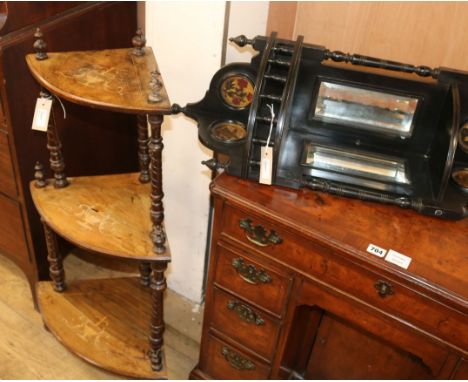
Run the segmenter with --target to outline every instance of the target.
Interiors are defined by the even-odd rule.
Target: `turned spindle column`
[[[167,262],[153,262],[152,265],[153,275],[151,284],[152,300],[151,331],[149,339],[150,345],[150,357],[152,370],[159,371],[163,368],[163,354],[162,350],[163,342],[163,335],[165,328],[163,317],[163,295],[167,285],[164,273],[167,268]]]
[[[62,153],[62,146],[58,135],[55,121],[54,108],[54,101],[51,95],[44,91],[41,90],[40,97],[45,98],[52,99],[52,104],[48,126],[47,131],[47,149],[49,150],[50,160],[50,166],[54,174],[54,188],[61,188],[66,187],[69,183],[67,179],[64,171],[65,169],[65,165]]]
[[[149,262],[141,261],[139,264],[140,280],[140,284],[144,286],[150,286],[151,282],[151,265]]]
[[[41,217],[41,220],[43,224],[48,254],[47,259],[49,263],[49,273],[54,285],[54,290],[58,292],[62,292],[66,289],[65,280],[65,274],[63,266],[63,261],[62,257],[60,253],[56,235]]]
[[[37,188],[45,188],[48,183],[45,177],[44,168],[43,164],[38,161],[37,161],[34,167],[34,177],[35,181],[34,186]]]
[[[150,180],[149,166],[150,162],[149,149],[148,145],[149,143],[148,130],[147,115],[137,115],[138,141],[138,153],[140,173],[139,179],[141,183],[148,183]]]
[[[163,226],[164,214],[163,204],[162,200],[164,196],[162,186],[162,157],[163,143],[161,133],[161,126],[163,119],[163,115],[149,115],[148,119],[151,127],[151,135],[149,147],[151,160],[151,207],[150,212],[153,228],[150,236],[154,244],[153,251],[159,254],[165,253],[166,249],[165,245],[166,237]]]

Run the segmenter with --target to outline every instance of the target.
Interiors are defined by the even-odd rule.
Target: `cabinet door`
[[[19,204],[15,201],[5,196],[0,193],[0,252],[8,255],[19,264],[28,264],[30,260],[28,256],[28,249],[27,247],[23,229],[23,223]]]
[[[17,190],[16,186],[15,179],[8,141],[8,134],[2,130],[0,130],[0,191],[12,197],[17,197]]]
[[[431,379],[438,376],[448,356],[448,351],[440,345],[427,337],[423,332],[406,325],[402,321],[386,315],[369,305],[362,303],[336,291],[310,283],[305,282],[292,324],[283,365],[294,375],[310,379]]]

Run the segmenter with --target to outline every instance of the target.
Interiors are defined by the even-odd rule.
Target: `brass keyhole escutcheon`
[[[394,294],[393,286],[388,282],[382,280],[378,280],[374,285],[374,286],[378,293],[381,298],[385,298],[386,297]]]

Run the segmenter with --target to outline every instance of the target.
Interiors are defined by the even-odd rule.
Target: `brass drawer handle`
[[[385,298],[386,296],[393,295],[394,293],[393,286],[389,283],[385,281],[381,280],[378,280],[374,285],[374,286],[378,293],[381,298]]]
[[[249,306],[245,305],[238,301],[230,300],[227,305],[227,308],[236,312],[239,318],[244,321],[248,323],[253,323],[258,326],[262,326],[265,325],[265,321],[252,309]]]
[[[244,370],[254,370],[255,368],[255,364],[251,361],[241,356],[241,355],[225,346],[223,346],[221,350],[221,353],[233,368],[243,371]]]
[[[263,247],[267,246],[271,244],[279,244],[283,241],[281,237],[273,230],[268,231],[260,224],[253,226],[252,222],[253,221],[249,218],[239,220],[239,226],[246,232],[246,236],[248,240],[257,245]]]
[[[232,265],[237,271],[240,277],[245,281],[251,284],[268,283],[272,282],[271,276],[266,273],[263,269],[257,270],[255,266],[251,264],[245,264],[244,259],[239,257],[232,260]]]

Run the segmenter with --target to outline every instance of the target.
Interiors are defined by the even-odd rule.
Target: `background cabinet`
[[[0,253],[9,257],[23,270],[33,288],[36,281],[47,277],[47,257],[41,224],[33,206],[28,186],[33,177],[35,160],[47,163],[46,137],[44,133],[30,130],[36,99],[40,89],[27,68],[25,55],[33,52],[34,34],[36,28],[40,26],[50,51],[90,50],[128,47],[137,27],[136,2],[130,2],[1,2],[0,7],[0,36],[0,240]],[[80,106],[64,102],[68,119],[59,118],[57,124],[65,155],[71,159],[67,161],[67,175],[73,176],[135,171],[139,168],[135,152],[137,151],[136,120],[133,115],[116,115],[106,111],[86,110]],[[65,129],[66,124],[73,125],[74,129]],[[97,135],[95,125],[101,126]],[[78,155],[85,150],[87,155]]]
[[[214,224],[200,360],[190,376],[196,378],[239,379],[295,378],[317,379],[409,379],[462,378],[466,370],[468,320],[467,281],[468,266],[464,242],[468,226],[468,220],[448,221],[422,216],[399,208],[336,197],[307,190],[293,190],[261,185],[222,174],[213,182],[212,190],[215,200]],[[392,249],[413,258],[407,270],[366,251],[370,243],[388,250]]]

